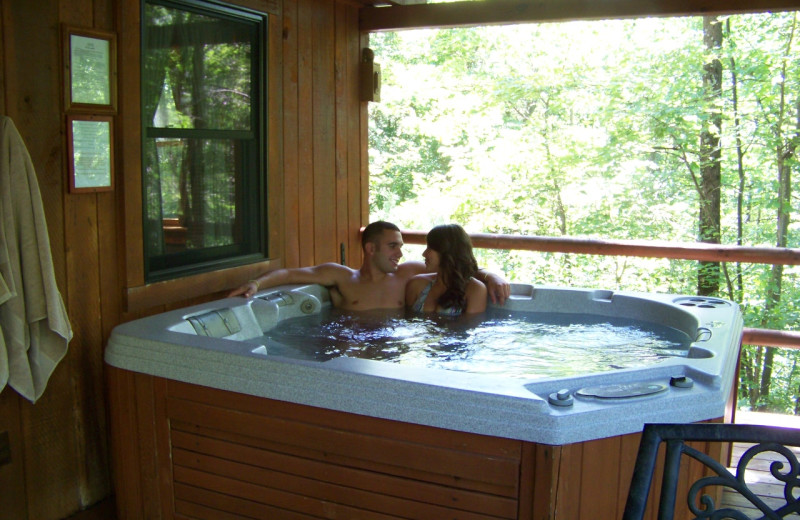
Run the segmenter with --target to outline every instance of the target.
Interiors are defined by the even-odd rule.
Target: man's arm
[[[475,278],[486,285],[487,291],[492,303],[503,305],[510,295],[510,285],[503,277],[482,268],[475,274]],[[399,264],[397,274],[407,279],[407,280],[418,274],[429,272],[423,262],[415,261],[407,261]]]
[[[287,268],[270,271],[254,279],[247,282],[231,292],[228,296],[232,297],[241,295],[249,298],[261,289],[280,285],[310,283],[319,284],[327,287],[336,286],[344,279],[349,278],[353,272],[350,268],[334,263],[327,263],[316,266],[300,268]]]
[[[510,285],[504,278],[494,273],[488,271],[482,268],[475,274],[475,278],[485,284],[489,297],[493,303],[503,305],[510,295],[511,290]]]

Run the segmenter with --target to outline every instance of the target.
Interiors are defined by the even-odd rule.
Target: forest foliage
[[[734,245],[800,248],[800,197],[791,180],[798,170],[796,148],[800,134],[800,50],[796,12],[772,14],[598,21],[372,33],[369,44],[382,68],[381,103],[370,103],[370,218],[391,220],[404,228],[424,230],[441,223],[456,222],[475,233],[692,242],[700,240]],[[503,273],[510,281],[688,294],[698,292],[703,265],[689,261],[478,249],[478,263]],[[753,264],[722,264],[713,280],[712,293],[740,303],[747,327],[800,330],[800,267]],[[746,346],[742,355],[738,406],[784,413],[800,413],[800,351]],[[711,208],[716,227],[703,220],[700,212]],[[408,257],[418,257],[420,251],[409,247]]]

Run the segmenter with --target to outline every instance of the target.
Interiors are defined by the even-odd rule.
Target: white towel
[[[37,179],[32,162],[22,139],[10,118],[2,116],[0,120],[0,243],[0,392],[7,384],[33,403],[42,395],[53,370],[66,353],[72,332],[67,313],[56,283],[46,223]]]

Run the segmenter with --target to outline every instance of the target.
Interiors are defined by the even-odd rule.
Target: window
[[[145,277],[150,282],[253,262],[266,257],[265,165],[266,73],[266,15],[215,3],[196,1],[145,0],[142,21],[143,216]]]

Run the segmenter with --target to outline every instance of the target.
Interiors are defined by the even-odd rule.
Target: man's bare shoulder
[[[429,272],[423,262],[417,261],[407,261],[400,264],[395,274],[399,278],[405,279],[407,280],[415,276]]]

